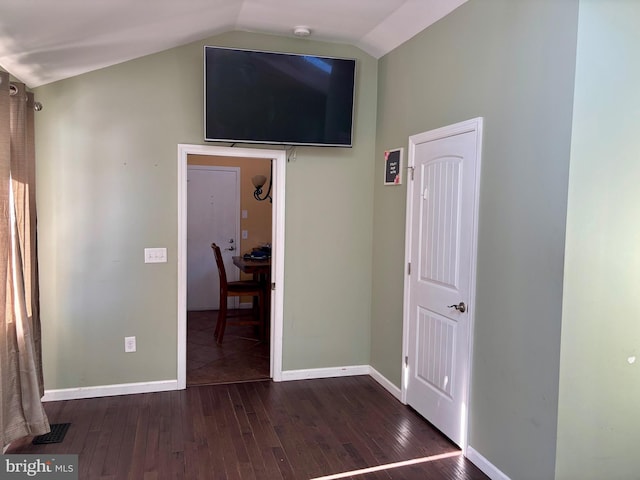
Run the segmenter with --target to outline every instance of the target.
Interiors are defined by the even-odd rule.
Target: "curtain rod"
[[[14,83],[10,82],[10,87],[9,85],[10,92],[10,96],[13,96],[17,94],[19,90],[18,89],[14,84]],[[33,107],[35,111],[40,111],[44,108],[41,102],[34,101],[34,107]]]

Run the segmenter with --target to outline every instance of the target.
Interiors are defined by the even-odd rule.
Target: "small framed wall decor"
[[[391,150],[385,151],[384,185],[400,185],[402,182],[402,173],[403,151],[403,147]]]

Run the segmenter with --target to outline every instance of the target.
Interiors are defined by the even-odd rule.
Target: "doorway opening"
[[[241,381],[271,378],[276,381],[281,380],[282,360],[282,318],[284,263],[284,190],[286,159],[286,151],[194,145],[178,145],[179,184],[178,189],[179,219],[178,258],[178,388],[186,388],[187,384],[227,383]],[[261,341],[248,326],[228,326],[221,345],[217,345],[213,334],[217,320],[218,284],[206,285],[218,273],[210,243],[217,243],[230,259],[225,267],[229,281],[247,278],[236,266],[238,258],[255,251],[268,249],[271,254],[270,280],[265,311],[267,337]],[[254,199],[251,178],[257,175],[271,176],[273,186],[271,194],[272,202]],[[222,210],[214,216],[227,215],[227,225],[218,232],[203,227],[213,208]],[[211,198],[207,190],[209,182],[213,182],[231,198],[229,202]],[[251,315],[252,299],[241,297],[234,313],[242,315]],[[194,253],[193,236],[200,236],[200,253]],[[221,371],[213,373],[213,367],[221,367]],[[193,375],[193,368],[204,367]]]

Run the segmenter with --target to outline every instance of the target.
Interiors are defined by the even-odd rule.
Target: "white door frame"
[[[433,130],[410,137],[409,142],[408,167],[411,171],[415,166],[415,155],[416,137],[420,135],[420,142],[436,140],[473,131],[477,132],[476,158],[475,199],[475,209],[473,213],[472,240],[469,302],[469,338],[467,356],[469,370],[467,380],[464,397],[464,412],[461,411],[464,437],[461,447],[465,456],[468,445],[468,437],[470,388],[473,369],[473,347],[475,316],[476,284],[477,250],[480,179],[483,130],[483,117],[473,119]],[[407,361],[409,349],[410,291],[410,280],[408,268],[405,268],[403,312],[403,348],[401,400],[405,405],[407,401],[407,389],[409,374]],[[414,181],[409,181],[407,187],[405,241],[405,266],[411,261],[411,249]]]
[[[177,389],[186,389],[186,278],[187,257],[186,253],[187,213],[187,159],[189,154],[200,155],[268,159],[272,160],[273,189],[272,194],[273,203],[272,214],[272,283],[276,283],[276,289],[271,291],[271,369],[270,374],[274,381],[282,381],[282,349],[283,327],[285,231],[285,188],[286,152],[282,150],[272,150],[248,148],[241,148],[188,144],[178,144],[178,219],[178,240],[177,263],[178,268],[177,355]]]

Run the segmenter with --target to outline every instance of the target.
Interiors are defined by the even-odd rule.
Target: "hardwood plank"
[[[137,411],[137,418],[134,419],[135,423],[135,428],[133,432],[133,442],[131,458],[131,466],[122,473],[128,472],[129,478],[136,479],[143,478],[145,471],[145,456],[147,447],[150,413],[150,408],[147,402],[142,402]],[[140,397],[142,399],[149,397]]]
[[[163,396],[159,394],[154,396],[156,402],[149,400],[149,422],[147,430],[146,447],[144,455],[144,477],[152,478],[157,477],[158,473],[160,442],[160,428],[161,424],[160,415],[160,407]]]
[[[94,450],[88,461],[88,468],[84,462],[81,466],[83,471],[87,471],[88,478],[99,478],[102,474],[110,442],[114,424],[118,414],[117,408],[109,397],[104,399],[99,399],[92,403],[102,407],[100,410],[102,413],[103,421],[100,426],[98,432],[99,434],[96,440],[96,445]],[[55,402],[58,403],[65,403],[63,402]]]
[[[241,479],[239,471],[238,464],[247,460],[242,455],[242,450],[239,458],[236,446],[238,444],[233,426],[232,415],[229,411],[230,405],[228,390],[229,386],[223,385],[216,392],[215,400],[216,410],[215,420],[220,442],[216,447],[220,452],[222,459],[221,463],[214,465],[214,468],[219,469],[227,474],[225,478],[234,479]]]
[[[253,434],[260,449],[261,458],[264,469],[265,478],[280,478],[280,471],[278,463],[273,455],[273,449],[282,447],[276,434],[270,422],[264,406],[261,401],[258,394],[258,388],[261,383],[242,383],[238,387],[241,397],[246,406],[247,416],[251,422]]]
[[[117,463],[118,466],[116,476],[119,478],[127,478],[130,471],[131,471],[134,458],[133,456],[137,438],[137,424],[141,414],[139,407],[141,396],[137,396],[126,402],[126,406],[124,406],[123,411],[125,418],[123,433],[123,437],[120,446]],[[143,437],[138,441],[143,442]]]
[[[106,457],[105,457],[101,474],[104,476],[116,475],[119,463],[120,451],[124,437],[126,425],[126,409],[128,400],[133,403],[134,399],[128,399],[125,397],[113,397],[113,404],[116,412],[113,418],[113,427],[109,441],[107,445]]]
[[[211,434],[207,420],[209,418],[204,415],[203,407],[208,398],[207,389],[194,389],[194,394],[187,397],[187,407],[185,421],[190,422],[193,434],[193,442],[189,442],[185,451],[185,462],[187,466],[185,472],[186,478],[205,478],[214,471],[210,453],[211,447],[215,441],[215,437],[213,438],[214,442],[210,446],[209,441]]]
[[[215,480],[222,480],[227,478],[224,466],[224,459],[222,447],[222,441],[223,437],[218,428],[216,419],[217,415],[217,408],[219,401],[215,390],[198,388],[192,390],[198,390],[203,403],[204,426],[206,429],[207,437],[205,446],[208,450],[211,465],[208,471],[209,477],[202,478],[211,478]]]
[[[171,439],[171,449],[172,453],[178,453],[183,451],[183,447],[185,440],[190,441],[193,439],[189,428],[185,428],[183,412],[184,398],[184,392],[178,391],[170,392],[171,406],[171,411],[169,411]]]
[[[242,426],[238,419],[238,410],[240,407],[234,403],[231,397],[231,392],[234,386],[228,386],[223,411],[227,421],[228,431],[235,454],[233,461],[235,468],[241,479],[255,479],[255,475],[251,467],[249,455],[243,437]],[[225,460],[229,460],[231,456],[225,456]],[[226,463],[231,466],[230,462]]]
[[[273,447],[272,450],[273,455],[277,462],[280,473],[283,480],[295,480],[294,470],[287,457],[282,447]]]
[[[236,384],[233,387],[229,389],[231,399],[234,405],[236,417],[244,445],[248,458],[251,471],[248,478],[266,478],[266,471],[259,444],[254,435],[252,419],[256,416],[251,404],[245,404]]]

